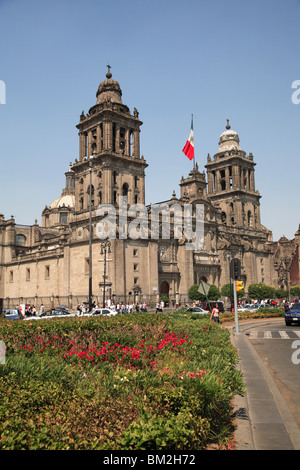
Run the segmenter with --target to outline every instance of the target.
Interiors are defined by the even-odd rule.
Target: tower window
[[[30,281],[30,268],[26,268],[26,281]]]
[[[126,197],[128,196],[129,187],[127,183],[124,183],[122,187],[122,195]]]
[[[131,129],[129,136],[129,156],[132,156],[133,152],[132,150],[133,142],[133,132]]]
[[[94,187],[92,184],[91,189],[91,204],[94,205]],[[90,194],[90,186],[89,184],[87,192],[89,196]]]
[[[67,223],[68,221],[68,213],[60,213],[60,223],[63,224]]]
[[[248,211],[248,226],[251,226],[252,224],[252,216],[251,211]]]
[[[120,139],[119,146],[122,154],[124,155],[125,151],[125,142],[126,144],[125,135],[125,130],[124,128],[120,128]]]
[[[85,156],[88,156],[88,137],[87,133],[84,134],[85,138]]]
[[[21,234],[17,234],[16,237],[15,242],[17,246],[24,246],[26,241],[26,237],[25,236]]]
[[[99,127],[100,129],[100,149],[98,150],[102,151],[103,149],[103,125],[101,122]]]

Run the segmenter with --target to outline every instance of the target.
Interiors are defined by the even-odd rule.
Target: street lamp
[[[106,240],[101,243],[101,250],[102,251],[99,253],[104,255],[104,263],[103,288],[103,308],[105,308],[105,296],[106,278],[106,254],[111,252],[110,248],[111,246],[111,242],[108,240]]]

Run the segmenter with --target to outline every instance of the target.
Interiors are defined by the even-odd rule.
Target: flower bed
[[[107,318],[84,318],[56,319],[27,322],[0,322],[0,337],[7,347],[5,364],[0,365],[0,449],[52,449],[153,450],[174,449],[194,450],[206,448],[214,443],[223,448],[232,447],[232,400],[235,395],[244,393],[242,377],[237,368],[237,354],[231,343],[228,331],[206,319],[193,320],[190,316],[170,315],[131,314]]]

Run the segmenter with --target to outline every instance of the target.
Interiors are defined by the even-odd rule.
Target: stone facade
[[[25,226],[17,225],[13,217],[7,220],[0,214],[0,298],[4,298],[4,305],[27,303],[51,305],[66,304],[71,307],[87,299],[91,278],[93,298],[101,303],[105,283],[105,296],[117,300],[156,302],[157,294],[168,294],[172,303],[186,301],[189,287],[202,279],[220,288],[230,280],[229,265],[232,257],[239,257],[242,267],[242,277],[246,290],[249,284],[260,282],[280,287],[283,282],[281,263],[285,256],[291,258],[288,273],[290,283],[299,284],[299,251],[300,231],[283,249],[283,240],[272,242],[272,233],[260,223],[260,194],[255,188],[254,159],[252,154],[247,155],[240,147],[239,136],[228,123],[219,140],[219,150],[212,158],[208,154],[205,172],[200,172],[197,165],[179,182],[180,194],[177,199],[175,192],[164,205],[170,218],[170,233],[167,238],[162,235],[162,214],[159,215],[159,237],[151,237],[149,228],[155,219],[155,205],[145,206],[145,171],[148,165],[140,151],[140,129],[142,125],[135,107],[132,115],[122,100],[122,93],[119,83],[113,79],[109,68],[106,78],[99,86],[96,95],[97,100],[86,115],[82,112],[77,126],[79,137],[79,155],[66,172],[66,185],[59,197],[42,211],[42,225]],[[192,224],[197,223],[196,207],[203,207],[203,244],[200,249],[186,249],[190,241],[187,236],[177,237],[174,210],[187,206],[193,207]],[[98,210],[106,205],[114,208],[117,222],[116,237],[110,240],[111,246],[105,262],[98,231],[99,223],[102,228],[108,214]],[[146,227],[147,237],[124,237],[120,223],[121,218],[120,200],[125,201],[126,209],[137,209],[127,213],[127,227],[135,222],[144,206],[143,222],[137,228]],[[104,284],[104,264],[107,268]]]

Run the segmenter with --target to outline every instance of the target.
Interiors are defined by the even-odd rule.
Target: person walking
[[[219,323],[219,309],[216,307],[214,307],[211,314],[210,320],[212,320],[217,323]]]

